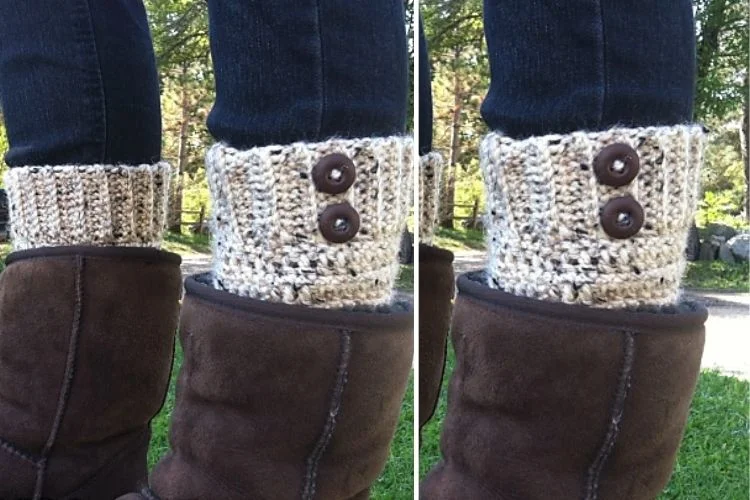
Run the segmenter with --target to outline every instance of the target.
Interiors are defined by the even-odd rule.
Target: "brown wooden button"
[[[312,179],[318,191],[329,194],[339,194],[344,192],[352,186],[356,177],[356,171],[355,166],[352,160],[344,154],[336,153],[322,157],[312,170]]]
[[[598,181],[602,184],[614,187],[618,187],[631,183],[639,172],[640,166],[639,156],[636,151],[628,145],[620,143],[616,143],[608,146],[601,150],[594,160],[594,171]]]
[[[319,218],[319,229],[324,238],[333,243],[344,243],[354,238],[360,227],[360,218],[358,212],[348,203],[345,202],[328,206],[322,213]]]
[[[631,196],[623,196],[611,200],[602,208],[600,216],[600,222],[604,231],[613,238],[618,239],[626,239],[632,237],[643,227],[644,215],[643,209],[639,203]]]

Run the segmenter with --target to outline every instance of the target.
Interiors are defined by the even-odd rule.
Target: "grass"
[[[10,252],[11,252],[11,248],[10,243],[6,242],[2,243],[0,243],[0,271],[4,269],[5,265],[5,259]]]
[[[197,253],[203,253],[207,254],[211,252],[210,242],[208,235],[198,234],[179,234],[167,232],[161,249],[183,255]]]
[[[659,496],[659,500],[746,500],[749,486],[748,463],[750,459],[748,448],[749,439],[747,414],[749,386],[748,382],[712,371],[703,371],[700,377],[690,414],[686,432],[672,478],[664,492]],[[450,348],[445,376],[438,407],[434,417],[422,430],[422,446],[420,452],[420,477],[424,477],[429,469],[439,460],[439,431],[445,416],[447,400],[447,384],[454,367],[455,361],[454,352]]]
[[[183,255],[199,253],[209,254],[211,250],[209,238],[207,235],[195,234],[184,234],[166,233],[161,249]],[[0,243],[0,270],[4,269],[4,259],[11,252],[10,243]]]
[[[460,228],[454,229],[438,228],[433,241],[434,245],[454,252],[472,250],[485,250],[484,234],[481,230]]]
[[[746,262],[742,263],[729,264],[722,261],[698,261],[688,263],[687,271],[682,285],[687,288],[742,292],[748,292],[749,288],[750,263]]]

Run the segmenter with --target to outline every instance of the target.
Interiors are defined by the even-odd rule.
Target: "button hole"
[[[341,232],[346,232],[349,228],[349,220],[343,217],[340,217],[334,220],[333,227],[334,231]]]
[[[338,168],[332,168],[329,172],[327,177],[329,181],[336,182],[336,183],[341,182],[341,181],[343,177],[343,172]]]

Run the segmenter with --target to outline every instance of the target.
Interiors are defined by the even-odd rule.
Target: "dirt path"
[[[687,299],[704,304],[709,310],[709,318],[706,324],[706,342],[701,367],[716,369],[726,374],[750,380],[750,293],[711,292],[695,290],[685,290],[684,295]],[[485,254],[481,251],[457,252],[454,265],[457,274],[481,268],[485,261]]]
[[[182,255],[182,273],[184,277],[192,275],[206,272],[210,270],[210,254],[197,254],[188,254]]]

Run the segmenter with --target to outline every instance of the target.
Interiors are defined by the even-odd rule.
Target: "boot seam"
[[[37,458],[34,458],[33,454],[25,451],[17,447],[9,441],[6,440],[0,437],[0,449],[22,460],[31,464],[36,468],[40,467],[41,460]]]
[[[340,330],[340,351],[335,385],[332,392],[326,420],[322,432],[313,449],[306,459],[306,469],[301,499],[306,500],[312,500],[316,494],[318,469],[323,456],[331,441],[336,428],[337,420],[343,398],[343,394],[348,378],[348,368],[351,355],[351,338],[352,332],[348,330]]]
[[[602,444],[599,448],[594,459],[588,468],[585,482],[583,500],[597,500],[598,498],[601,475],[614,448],[622,425],[626,401],[629,394],[636,351],[635,344],[635,333],[631,331],[622,331],[623,343],[623,354],[622,363],[618,377],[614,402],[609,417],[609,425]]]
[[[73,379],[76,371],[76,362],[81,325],[81,318],[83,299],[83,280],[84,258],[78,254],[76,258],[76,273],[75,277],[76,299],[73,315],[73,319],[68,353],[66,361],[63,383],[60,391],[56,413],[48,439],[42,451],[38,466],[37,476],[33,500],[40,500],[42,494],[48,457],[52,450],[64,418],[71,392]]]

